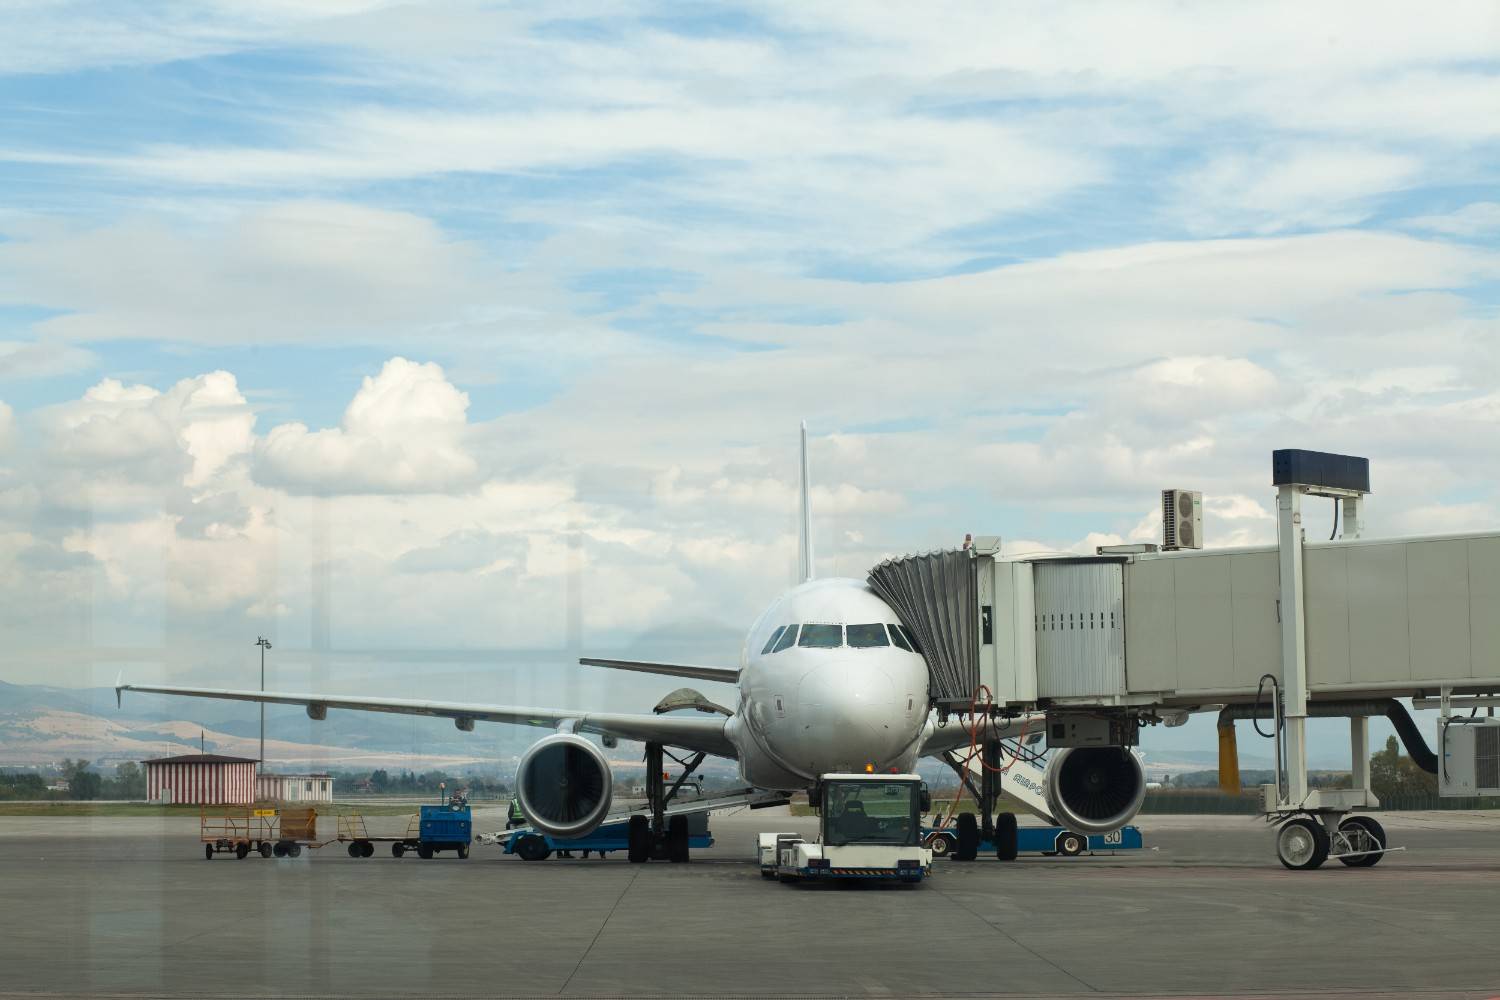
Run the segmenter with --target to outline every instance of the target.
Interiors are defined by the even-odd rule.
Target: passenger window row
[[[762,655],[780,652],[795,645],[805,648],[839,648],[846,645],[852,648],[868,648],[894,646],[907,651],[920,653],[920,648],[914,636],[906,626],[899,624],[874,623],[845,625],[837,624],[810,623],[801,625],[782,625],[774,631],[762,649]]]

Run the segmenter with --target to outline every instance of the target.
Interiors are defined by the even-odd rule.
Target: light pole
[[[260,732],[259,771],[263,773],[265,757],[265,704],[261,701],[260,708]],[[265,688],[265,652],[271,648],[271,643],[263,637],[258,637],[256,644],[261,650],[260,654],[261,666],[260,685],[261,693],[264,694]]]

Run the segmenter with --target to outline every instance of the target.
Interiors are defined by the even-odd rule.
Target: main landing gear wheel
[[[958,815],[956,825],[957,847],[953,855],[955,860],[962,861],[972,861],[977,858],[979,839],[978,824],[974,814],[966,812]]]
[[[1066,831],[1058,835],[1056,842],[1056,850],[1059,855],[1073,857],[1082,854],[1087,845],[1087,839],[1079,834],[1070,831]]]
[[[643,815],[634,815],[629,818],[628,831],[628,845],[627,856],[630,863],[645,863],[650,857],[650,826],[648,818]]]
[[[551,853],[544,838],[535,834],[529,834],[520,838],[515,849],[516,854],[526,861],[538,861],[546,859]]]
[[[1010,813],[1003,813],[995,817],[994,841],[997,858],[1002,861],[1014,861],[1018,854],[1018,832],[1016,815]]]
[[[1298,816],[1283,823],[1276,834],[1276,847],[1278,858],[1286,868],[1296,870],[1311,870],[1320,867],[1328,857],[1330,842],[1327,832],[1317,820]]]
[[[1371,817],[1359,816],[1342,821],[1338,828],[1348,842],[1349,847],[1358,850],[1383,851],[1386,845],[1386,836],[1382,826]],[[1383,853],[1369,853],[1352,856],[1342,856],[1338,859],[1348,867],[1373,867],[1383,858]]]
[[[688,819],[685,815],[677,815],[669,818],[667,836],[668,853],[670,861],[674,863],[688,862],[690,858],[690,851]]]
[[[931,835],[928,840],[928,848],[932,852],[934,859],[945,858],[950,856],[956,848],[957,843],[953,835],[947,832],[939,831]]]

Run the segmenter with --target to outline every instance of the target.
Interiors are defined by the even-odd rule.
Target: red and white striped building
[[[225,804],[250,804],[255,800],[257,760],[216,754],[190,754],[145,761],[148,800],[158,802],[214,805]]]

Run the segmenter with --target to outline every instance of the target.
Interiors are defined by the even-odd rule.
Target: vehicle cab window
[[[846,627],[847,643],[851,648],[863,648],[884,647],[889,645],[884,624],[879,623],[871,624],[851,624]]]
[[[779,640],[787,630],[788,626],[783,625],[778,627],[766,642],[762,650],[762,656],[771,653]]]
[[[785,631],[777,642],[772,650],[773,653],[782,651],[793,645],[796,641],[798,633],[798,625],[785,626]]]
[[[837,648],[843,645],[843,626],[836,624],[806,624],[802,626],[798,645],[805,648]]]

